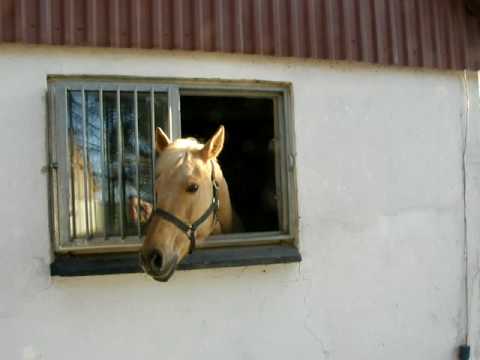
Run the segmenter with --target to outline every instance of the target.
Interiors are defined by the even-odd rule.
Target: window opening
[[[211,96],[180,96],[182,137],[194,137],[204,142],[217,130],[220,125],[225,125],[226,135],[224,147],[219,157],[223,172],[228,184],[233,207],[241,219],[245,232],[279,231],[279,215],[277,203],[275,176],[274,129],[274,104],[272,98],[258,98]]]

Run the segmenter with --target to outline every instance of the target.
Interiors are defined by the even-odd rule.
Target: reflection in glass
[[[104,216],[106,212],[105,207],[105,201],[103,193],[104,182],[103,159],[103,153],[102,128],[99,99],[99,92],[89,91],[85,93],[86,101],[87,144],[88,160],[88,175],[90,184],[88,197],[89,211],[89,219],[90,235],[94,237],[99,237],[105,235],[105,221]]]
[[[118,127],[119,125],[117,109],[117,97],[116,92],[103,92],[104,123],[106,155],[107,183],[106,195],[107,219],[107,236],[120,235],[120,190],[119,179],[120,175],[118,169]]]
[[[134,92],[121,92],[121,115],[123,135],[123,190],[123,198],[125,199],[124,208],[124,213],[125,235],[138,235],[136,219],[131,216],[127,216],[130,214],[130,206],[134,206],[131,198],[137,195],[136,182],[136,159],[137,161],[136,152],[136,120],[134,110]]]
[[[155,127],[160,127],[164,130],[167,135],[168,133],[168,95],[165,93],[155,93],[155,120]]]
[[[139,187],[140,203],[143,208],[148,207],[153,207],[154,202],[153,189],[153,184],[154,174],[152,164],[154,154],[152,150],[156,144],[152,144],[152,115],[151,111],[152,97],[150,92],[140,92],[138,93],[139,149]],[[167,133],[168,125],[168,95],[165,93],[156,93],[154,96],[154,127],[160,127]],[[142,221],[141,228],[142,234],[145,234],[146,227]],[[140,213],[145,214],[146,209],[141,209]]]
[[[144,208],[149,206],[149,204],[153,204],[153,186],[152,151],[151,99],[150,93],[140,92],[138,95],[138,113],[139,151],[139,200],[140,198],[139,205],[143,209],[140,209],[140,216],[146,212]],[[144,222],[141,222],[141,229],[143,235],[145,231]]]
[[[126,236],[138,236],[137,217],[132,216],[132,208],[140,207],[141,233],[145,233],[145,224],[149,214],[146,208],[153,208],[153,173],[152,164],[153,158],[152,129],[158,125],[167,131],[168,115],[168,94],[155,92],[153,108],[151,92],[138,92],[137,97],[138,119],[135,112],[135,93],[130,91],[120,92],[120,104],[117,104],[117,91],[104,91],[100,100],[100,91],[85,91],[85,122],[83,116],[82,92],[70,90],[67,98],[70,160],[71,167],[70,202],[70,229],[72,238],[96,238]],[[120,105],[120,118],[118,112],[118,105]],[[152,120],[152,107],[155,115]],[[83,168],[86,161],[87,169]]]
[[[86,224],[85,193],[84,162],[84,151],[83,147],[84,139],[82,113],[82,99],[80,91],[70,91],[68,95],[69,127],[69,135],[71,174],[70,199],[70,231],[73,238],[86,237],[86,232],[87,228]]]

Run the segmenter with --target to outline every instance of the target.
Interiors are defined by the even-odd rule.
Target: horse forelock
[[[194,138],[185,138],[181,139],[177,139],[166,148],[157,159],[156,170],[156,176],[158,176],[160,172],[167,171],[174,171],[186,168],[188,173],[193,172],[194,168],[192,163],[193,155],[204,147],[204,145],[200,143]]]
[[[197,139],[193,138],[189,137],[191,138],[183,138],[175,140],[168,148],[175,149],[189,151],[197,151],[202,149],[204,145],[200,143]]]

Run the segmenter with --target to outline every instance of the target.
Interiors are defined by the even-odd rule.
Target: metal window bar
[[[103,96],[103,90],[101,87],[98,92],[99,96],[99,105],[100,127],[101,135],[100,133],[101,143],[101,148],[102,170],[102,191],[103,223],[104,223],[103,228],[104,232],[103,236],[104,240],[107,240],[107,223],[108,219],[107,208],[107,204],[106,200],[107,198],[106,193],[108,185],[107,176],[107,153],[106,146],[107,140],[106,136],[107,136],[105,128],[104,119]]]
[[[171,86],[168,91],[168,120],[167,125],[168,127],[167,132],[171,140],[176,139],[181,137],[181,126],[180,103],[180,93],[178,87]]]
[[[66,128],[65,136],[66,134],[66,157],[67,161],[66,170],[66,175],[68,179],[69,197],[68,201],[69,207],[69,213],[68,220],[71,225],[71,234],[67,237],[71,242],[75,238],[77,233],[76,228],[76,222],[75,215],[76,211],[74,199],[75,197],[75,191],[73,175],[72,163],[72,159],[71,157],[73,153],[72,145],[73,143],[73,138],[72,121],[69,110],[69,89],[65,87],[64,92],[65,112],[67,120]]]
[[[88,161],[88,135],[87,126],[86,105],[86,101],[85,90],[82,86],[81,95],[81,107],[82,119],[83,141],[83,160],[84,164],[83,168],[84,182],[84,190],[85,224],[85,235],[86,239],[90,239],[90,227],[89,210],[90,206],[89,201],[89,184]]]
[[[123,132],[121,110],[121,94],[119,86],[116,93],[117,116],[118,121],[117,132],[117,149],[118,175],[118,188],[120,214],[119,215],[120,231],[120,235],[122,239],[125,237],[124,211],[124,204],[125,204],[123,184]]]
[[[138,111],[138,93],[136,89],[134,91],[134,111],[135,131],[135,135],[136,167],[136,174],[135,172],[136,180],[135,178],[136,184],[137,200],[136,204],[137,218],[136,216],[137,233],[139,240],[141,237],[141,221],[140,204],[141,198],[139,180],[140,153],[139,148],[139,127],[138,120],[139,122]]]
[[[114,121],[108,122],[109,119],[106,119],[105,125],[106,129],[104,136],[105,148],[105,165],[107,170],[105,176],[107,186],[106,190],[108,194],[106,198],[106,208],[108,215],[106,222],[106,226],[107,236],[110,241],[109,234],[114,228],[114,220],[112,217],[113,213],[111,209],[115,206],[115,198],[114,185],[111,180],[113,177],[112,173],[114,172],[113,165],[114,161],[111,155],[111,149],[113,145],[109,141],[109,132],[113,132],[114,128]],[[112,113],[115,112],[110,109],[111,113],[108,114],[109,118],[113,116]],[[101,109],[104,114],[106,113],[106,109]]]

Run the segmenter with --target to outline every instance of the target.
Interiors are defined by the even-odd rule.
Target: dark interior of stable
[[[220,125],[224,125],[226,132],[224,147],[219,159],[222,170],[229,186],[230,194],[233,206],[242,221],[245,232],[274,231],[279,229],[277,202],[275,192],[275,156],[273,143],[274,135],[274,108],[272,99],[264,98],[229,97],[207,96],[186,96],[181,96],[181,107],[182,137],[195,137],[204,143],[217,130]]]

